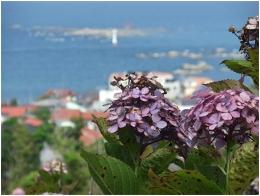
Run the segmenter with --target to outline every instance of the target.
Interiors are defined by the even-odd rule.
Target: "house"
[[[2,121],[5,120],[7,120],[9,118],[22,118],[28,114],[36,110],[37,108],[36,106],[30,105],[11,106],[9,105],[2,105],[1,110],[1,115]]]
[[[73,118],[78,118],[82,117],[81,112],[80,110],[73,110],[62,108],[58,108],[53,111],[51,117],[51,121],[52,121],[59,127],[73,127],[75,126],[73,122],[72,121]]]
[[[64,103],[65,102],[64,100],[60,100],[56,98],[44,98],[46,99],[41,99],[36,101],[31,104],[38,107],[47,107],[53,109],[57,107],[61,107]]]
[[[17,118],[22,117],[26,114],[27,110],[27,108],[22,106],[3,106],[1,109],[1,114],[6,117],[11,118],[15,118],[13,117]]]
[[[29,116],[25,118],[24,123],[26,125],[30,127],[34,127],[32,128],[37,127],[38,127],[42,125],[43,123],[41,120],[34,117],[31,117]]]
[[[91,129],[87,127],[84,127],[81,131],[80,142],[81,140],[83,144],[87,146],[88,146],[103,138],[100,132],[96,130]]]
[[[73,118],[83,118],[86,124],[87,125],[89,125],[92,129],[93,127],[92,123],[93,118],[92,115],[99,117],[106,117],[107,115],[106,113],[100,112],[83,112],[77,109],[70,109],[62,108],[58,108],[52,111],[51,119],[57,126],[62,127],[74,127],[74,123],[72,121]]]

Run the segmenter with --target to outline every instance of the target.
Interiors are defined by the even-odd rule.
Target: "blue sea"
[[[71,8],[73,13],[81,12],[85,14],[86,20],[80,20],[76,18],[68,20],[69,16],[63,13],[71,6],[64,5],[63,12],[59,9],[60,4],[56,3],[51,9],[56,9],[56,13],[62,12],[64,17],[55,18],[52,12],[47,16],[42,17],[43,12],[39,11],[38,16],[36,10],[32,13],[30,6],[45,10],[49,8],[36,4],[22,4],[12,2],[2,5],[3,16],[2,21],[2,101],[8,101],[12,98],[16,98],[21,103],[27,103],[33,101],[45,91],[52,88],[68,88],[79,94],[107,87],[108,76],[113,72],[132,71],[164,71],[171,72],[177,69],[184,63],[195,64],[199,61],[184,57],[170,58],[165,56],[157,58],[150,57],[140,58],[138,54],[149,54],[166,52],[174,50],[179,51],[188,50],[192,52],[204,54],[201,60],[213,66],[213,69],[197,74],[216,80],[231,78],[238,79],[239,75],[223,69],[223,65],[218,64],[225,58],[212,55],[217,48],[224,48],[227,53],[239,48],[239,42],[227,29],[229,25],[236,24],[241,26],[246,20],[249,14],[257,15],[256,2],[248,3],[247,7],[241,3],[234,6],[237,12],[246,9],[242,15],[233,10],[226,13],[226,4],[222,5],[224,16],[216,16],[217,12],[212,13],[212,19],[207,18],[211,12],[199,13],[201,17],[183,14],[182,18],[173,11],[179,8],[172,6],[172,10],[169,5],[150,4],[147,8],[143,2],[141,8],[137,5],[128,6],[120,4],[120,13],[115,6],[103,8],[98,2],[93,12],[85,13],[82,6]],[[138,28],[164,28],[165,31],[139,37],[118,37],[118,46],[111,45],[111,39],[87,37],[82,38],[67,36],[51,39],[45,36],[35,36],[30,33],[30,29],[37,25],[42,27],[53,26],[61,26],[81,28],[85,27],[98,28],[105,28],[109,27],[116,28],[122,27],[126,21]],[[105,19],[109,8],[111,11],[110,20]],[[11,28],[13,24],[18,25],[22,30]],[[208,9],[214,10],[214,5],[209,4]],[[9,10],[16,11],[16,15],[12,15]],[[194,6],[202,12],[204,8]],[[192,10],[191,15],[200,12]],[[129,8],[134,12],[129,11],[123,12]],[[89,4],[84,4],[87,10]],[[184,4],[183,11],[188,6]],[[136,7],[140,8],[134,13]]]

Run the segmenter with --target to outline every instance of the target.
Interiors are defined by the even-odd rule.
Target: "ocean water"
[[[78,6],[65,5],[59,10],[60,3],[52,4],[48,7],[35,3],[20,4],[10,2],[1,7],[3,13],[2,22],[2,75],[1,79],[2,87],[1,97],[3,102],[8,101],[12,98],[17,98],[20,103],[31,102],[47,90],[53,88],[68,88],[80,94],[107,87],[107,80],[109,75],[114,72],[131,71],[164,71],[171,72],[177,69],[184,63],[195,64],[199,61],[185,57],[171,58],[166,57],[152,58],[148,54],[166,52],[173,50],[178,51],[190,50],[189,51],[203,54],[201,60],[213,66],[213,69],[197,74],[216,80],[231,78],[238,79],[239,75],[222,69],[224,65],[218,65],[225,58],[212,55],[216,48],[225,48],[226,54],[239,47],[239,41],[227,31],[228,26],[232,24],[242,25],[250,14],[254,15],[258,13],[256,3],[242,3],[230,4],[224,3],[218,6],[209,3],[203,7],[192,3],[186,10],[187,2],[184,6],[175,4],[151,4],[147,7],[145,3],[140,5],[132,3],[131,6],[122,3],[116,6],[95,3],[91,7],[86,3]],[[85,27],[99,28],[116,27],[122,27],[125,21],[130,21],[134,27],[143,28],[164,28],[165,32],[154,33],[141,37],[119,37],[117,47],[113,46],[110,39],[101,38],[57,37],[36,36],[30,33],[33,26],[39,25],[43,27],[50,26]],[[84,15],[86,20],[77,20],[76,15]],[[138,58],[139,53],[147,54],[149,58]],[[10,28],[15,24],[21,26],[23,30]],[[88,12],[84,12],[84,6],[88,8]],[[181,17],[181,10],[186,13]],[[66,9],[70,11],[71,15],[67,14]],[[211,19],[207,17],[212,13]]]
[[[174,59],[166,57],[156,58],[140,58],[136,55],[140,53],[149,54],[159,52],[165,52],[173,50],[180,51],[187,49],[191,51],[205,53],[203,60],[215,67],[211,70],[203,72],[198,76],[206,76],[215,79],[223,79],[227,77],[238,77],[230,72],[226,72],[220,71],[222,66],[218,64],[224,59],[214,57],[214,59],[207,56],[208,51],[213,51],[217,46],[199,46],[195,45],[185,46],[174,44],[174,37],[153,36],[144,38],[119,38],[119,42],[116,47],[111,44],[111,40],[103,39],[90,39],[86,38],[74,41],[70,38],[65,38],[64,42],[53,42],[42,38],[30,36],[24,32],[13,32],[6,32],[10,41],[6,41],[7,48],[2,51],[2,100],[7,101],[12,98],[16,98],[21,102],[29,102],[33,100],[50,88],[68,88],[73,90],[78,93],[84,93],[88,91],[106,88],[108,76],[113,72],[132,71],[164,71],[171,72],[179,68],[182,63],[197,63],[197,60],[179,57]]]

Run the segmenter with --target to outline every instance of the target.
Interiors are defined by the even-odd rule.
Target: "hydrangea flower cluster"
[[[193,107],[189,110],[182,111],[182,115],[184,116],[183,123],[183,128],[186,132],[190,139],[196,142],[200,139],[210,144],[214,141],[217,148],[223,147],[226,143],[227,139],[231,138],[235,139],[237,143],[242,143],[248,140],[251,134],[258,135],[259,129],[258,130],[259,120],[259,98],[252,94],[248,92],[241,89],[231,90],[226,90],[216,93],[210,90],[209,88],[204,91],[199,92],[193,96],[199,99],[198,103]]]
[[[257,16],[255,17],[249,17],[246,23],[242,29],[241,30],[237,30],[235,26],[231,26],[228,30],[234,34],[239,38],[241,44],[240,49],[240,51],[246,54],[246,58],[249,58],[247,51],[248,48],[255,48],[259,47],[259,17]]]
[[[170,103],[163,95],[167,92],[163,88],[155,79],[155,77],[149,77],[143,74],[138,74],[134,73],[132,74],[128,74],[123,78],[115,78],[115,81],[111,84],[119,87],[123,92],[116,95],[116,99],[111,104],[108,110],[109,111],[109,115],[108,119],[109,127],[108,131],[111,133],[115,133],[121,128],[128,126],[135,128],[138,134],[143,135],[150,138],[154,138],[158,136],[165,130],[169,128],[174,131],[179,126],[178,122],[180,121],[180,112],[177,106]]]
[[[53,160],[48,162],[47,161],[44,165],[43,163],[42,169],[50,173],[55,172],[53,173],[58,172],[66,173],[68,172],[67,169],[66,164],[61,161],[57,160]]]

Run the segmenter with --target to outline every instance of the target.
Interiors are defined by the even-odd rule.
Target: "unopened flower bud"
[[[228,30],[230,32],[235,33],[237,31],[235,26],[233,25],[229,27]]]

